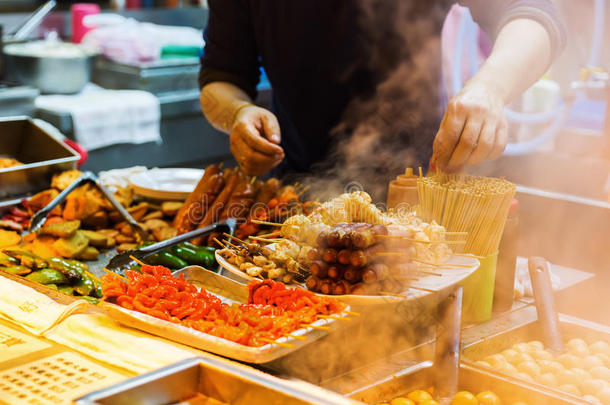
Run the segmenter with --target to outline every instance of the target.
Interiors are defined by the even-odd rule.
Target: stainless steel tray
[[[156,371],[136,377],[108,388],[93,392],[74,401],[79,405],[107,404],[120,405],[146,404],[150,405],[175,404],[201,394],[232,405],[251,405],[255,404],[278,405],[327,404],[331,405],[356,404],[357,402],[320,388],[303,382],[289,381],[278,378],[241,365],[233,364],[217,359],[197,358],[183,361]]]
[[[276,342],[289,343],[291,347],[269,344],[259,347],[250,347],[179,325],[153,317],[149,315],[124,308],[114,304],[103,302],[97,306],[114,319],[125,325],[190,346],[244,362],[258,364],[270,362],[295,351],[304,346],[310,344],[331,331],[314,329],[309,327],[300,329],[290,333],[297,336],[306,336],[305,340],[295,339],[291,337],[282,337]],[[228,303],[236,302],[241,303],[245,302],[248,295],[246,286],[198,266],[190,266],[182,270],[187,280],[206,289]],[[320,319],[311,324],[315,326],[325,326],[334,329],[338,327],[336,319]],[[347,317],[347,313],[344,312],[336,316]]]
[[[526,342],[535,340],[542,341],[542,334],[541,325],[536,321],[484,337],[467,346],[463,351],[462,358],[463,363],[478,369],[508,380],[513,381],[517,384],[527,384],[539,390],[555,395],[559,395],[570,400],[570,403],[589,404],[579,397],[564,393],[554,388],[529,380],[478,365],[476,361],[481,360],[487,356],[495,354],[509,348],[517,343]],[[589,343],[599,340],[610,342],[610,327],[569,316],[560,314],[560,329],[566,342],[574,338],[580,338]]]
[[[80,157],[75,151],[53,137],[31,119],[23,116],[0,118],[0,155],[16,159],[25,164],[9,168],[0,169],[0,199],[13,196],[36,192],[49,187],[52,175],[57,172],[74,169]]]
[[[555,405],[574,404],[580,402],[572,402],[567,398],[559,394],[547,392],[527,383],[518,383],[514,381],[462,363],[459,372],[459,389],[469,391],[476,395],[478,392],[490,390],[497,394],[506,405],[518,401],[523,401],[531,405]],[[425,389],[434,385],[432,362],[425,362],[403,371],[403,372],[349,394],[350,398],[367,403],[372,404],[383,402],[389,402],[394,398],[407,394],[416,389]]]

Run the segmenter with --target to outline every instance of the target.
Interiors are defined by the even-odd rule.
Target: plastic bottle
[[[517,253],[520,235],[520,230],[518,214],[518,200],[514,198],[511,203],[508,216],[505,225],[499,247],[498,261],[496,271],[494,295],[493,308],[493,312],[503,312],[511,309],[514,297],[514,288]]]
[[[412,168],[407,168],[404,174],[400,175],[394,180],[390,181],[388,189],[387,206],[388,209],[395,208],[400,204],[408,204],[408,207],[414,208],[418,203],[418,197],[417,182],[418,176],[415,175]]]

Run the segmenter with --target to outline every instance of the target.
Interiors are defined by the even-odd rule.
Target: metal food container
[[[504,404],[522,401],[530,405],[563,405],[581,403],[573,402],[560,394],[546,392],[526,383],[519,383],[470,366],[462,364],[459,371],[459,390],[471,391],[474,395],[483,391],[491,391],[498,395]],[[434,385],[434,369],[431,362],[425,362],[403,372],[349,394],[350,398],[370,404],[386,403],[399,396],[405,396],[410,392],[417,389],[426,389]]]
[[[210,358],[195,358],[182,361],[173,365],[130,379],[115,385],[89,394],[74,401],[78,405],[106,404],[111,405],[125,405],[142,404],[153,405],[185,403],[201,394],[230,405],[250,405],[254,404],[281,405],[326,404],[332,405],[353,404],[357,402],[306,383],[283,380],[239,364],[232,365],[226,361]]]
[[[22,116],[0,118],[0,156],[16,159],[25,164],[0,170],[0,199],[12,196],[22,196],[28,193],[36,192],[49,187],[52,175],[59,172],[76,168],[76,164],[80,156],[72,149],[53,137],[30,118]]]

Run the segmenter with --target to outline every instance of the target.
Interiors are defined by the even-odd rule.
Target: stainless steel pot
[[[90,80],[95,54],[83,51],[82,55],[64,56],[66,55],[55,56],[44,54],[28,53],[19,48],[26,44],[12,44],[4,48],[7,75],[14,80],[37,88],[43,93],[70,94],[79,92]]]

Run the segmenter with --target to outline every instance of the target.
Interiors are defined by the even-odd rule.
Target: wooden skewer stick
[[[224,244],[216,238],[214,236],[213,240],[220,246],[224,248],[227,246]]]
[[[346,321],[351,321],[351,319],[346,317],[335,316],[331,315],[318,315],[319,318],[326,319],[332,319]]]
[[[306,336],[302,336],[290,334],[285,335],[289,337],[290,337],[296,340],[307,340],[307,338]]]
[[[137,263],[142,266],[146,265],[147,264],[142,261],[138,259],[132,255],[129,255],[130,259],[131,259]]]
[[[442,277],[442,274],[429,271],[422,270],[418,270],[418,273],[429,275],[438,276],[438,277]]]
[[[288,348],[294,348],[294,345],[289,343],[283,342],[279,342],[271,339],[265,338],[259,338],[261,341],[280,346]]]
[[[419,176],[420,178],[423,177],[423,173],[421,165],[419,168],[418,166]]]
[[[253,176],[251,179],[250,183],[251,185],[254,184],[257,178],[257,176]]]
[[[484,259],[484,257],[482,256],[478,256],[473,254],[467,253],[453,253],[454,256],[469,257],[469,258]]]
[[[268,221],[253,220],[255,219],[251,220],[252,223],[263,225],[276,226],[281,227],[282,225],[282,224],[270,222]]]
[[[308,186],[304,186],[297,194],[298,198],[299,197],[305,193],[305,192],[311,188],[311,185],[306,185]]]
[[[255,241],[260,241],[268,243],[273,243],[277,242],[277,238],[275,239],[270,239],[258,237],[250,236],[250,239],[257,240]]]
[[[233,239],[245,245],[246,243],[246,242],[234,236],[227,233],[223,232],[223,236]]]
[[[428,241],[415,239],[408,237],[400,235],[376,235],[376,237],[383,238],[399,239],[415,243],[425,243],[429,244],[436,243],[455,244],[459,244],[466,243],[466,241],[458,240],[452,241],[454,240],[448,240]]]
[[[411,286],[408,288],[410,288],[423,291],[432,293],[436,293],[438,291],[434,290],[421,287]]]
[[[458,232],[446,231],[442,231],[444,232],[439,232],[446,235],[468,235],[468,232]]]
[[[115,276],[125,281],[125,282],[129,282],[129,280],[127,278],[120,275],[111,271],[106,268],[103,268],[103,271],[107,273]]]
[[[281,238],[281,235],[276,231],[265,234],[258,235],[255,237],[261,237],[265,238],[270,237],[274,237]]]
[[[342,311],[345,313],[349,315],[356,316],[361,316],[361,314],[357,312],[351,311]]]
[[[229,242],[227,241],[229,240],[224,240],[225,244],[226,244],[238,250],[242,248],[241,247]]]
[[[406,254],[402,252],[378,252],[374,254],[376,255],[374,256],[391,257],[396,257],[403,256]]]
[[[320,326],[309,324],[302,324],[302,326],[308,327],[314,329],[328,331],[332,330],[330,329],[332,328],[325,326]]]
[[[379,291],[378,294],[383,295],[392,296],[402,298],[406,298],[406,296],[405,295],[397,294],[389,292],[383,291]]]

